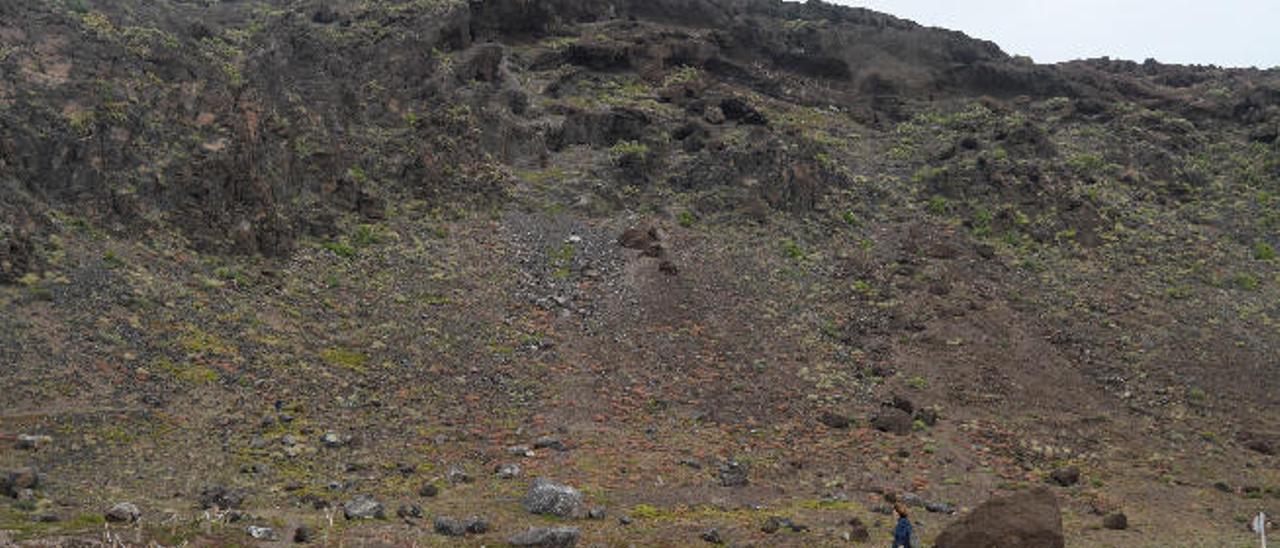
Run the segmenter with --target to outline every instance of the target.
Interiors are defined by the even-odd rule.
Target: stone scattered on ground
[[[246,497],[246,493],[240,489],[231,488],[222,485],[206,486],[199,495],[198,500],[201,509],[219,508],[220,509],[236,509],[240,508]]]
[[[302,544],[303,543],[309,543],[314,537],[314,532],[310,527],[303,525],[305,526],[300,526],[294,531],[293,542]]]
[[[746,464],[731,460],[720,465],[719,472],[719,481],[722,486],[727,487],[740,487],[748,485],[749,481],[748,476],[748,468]]]
[[[774,516],[770,516],[761,527],[761,531],[770,534],[775,533],[782,529],[789,529],[794,532],[803,532],[809,530],[808,525],[799,524],[789,518]]]
[[[878,413],[873,417],[871,423],[874,428],[880,431],[900,435],[906,435],[910,433],[913,425],[911,414],[896,407],[882,407]]]
[[[484,534],[491,530],[491,525],[487,520],[479,516],[469,516],[463,523],[466,532],[470,534]]]
[[[941,418],[939,410],[935,407],[927,407],[916,410],[915,414],[915,418],[927,426],[934,427]]]
[[[870,533],[867,527],[860,518],[855,517],[848,520],[847,524],[848,524],[851,530],[847,533],[848,539],[854,542],[866,542],[870,540]]]
[[[526,511],[535,514],[548,514],[563,517],[572,517],[578,513],[583,502],[583,497],[578,490],[566,485],[555,483],[546,478],[537,478],[533,483],[523,499],[523,505]]]
[[[132,523],[137,522],[141,515],[141,511],[135,504],[128,502],[121,502],[111,507],[104,515],[106,521],[113,523]]]
[[[1049,477],[1050,481],[1058,486],[1069,487],[1077,484],[1080,480],[1081,473],[1078,467],[1070,466],[1053,470]]]
[[[426,483],[421,486],[418,491],[418,495],[425,498],[431,498],[437,496],[439,493],[439,488],[433,483]]]
[[[53,443],[53,437],[46,435],[39,435],[21,434],[16,437],[15,448],[23,450],[33,450]]]
[[[273,528],[250,525],[245,529],[249,536],[257,540],[270,541],[274,542],[280,540],[278,533]]]
[[[415,504],[405,503],[399,505],[396,512],[397,517],[404,519],[418,519],[422,517],[423,513],[421,507]]]
[[[521,467],[516,464],[503,464],[496,468],[495,472],[498,477],[502,479],[512,479],[518,477],[521,472]]]
[[[361,495],[343,504],[343,508],[344,516],[349,520],[380,519],[385,518],[385,509],[383,504],[369,496],[365,495]]]
[[[898,500],[907,506],[916,507],[924,507],[926,503],[924,499],[919,495],[915,493],[905,493]]]
[[[599,520],[606,518],[606,512],[605,508],[601,507],[594,507],[589,509],[587,515],[589,519]]]
[[[438,516],[434,518],[433,526],[436,533],[444,536],[457,537],[465,536],[467,529],[464,523],[454,518],[447,516]]]
[[[559,438],[551,436],[538,437],[534,442],[533,447],[536,449],[551,449],[559,451],[566,451],[568,446]]]
[[[37,469],[33,467],[27,467],[10,470],[5,472],[0,472],[0,494],[13,498],[15,498],[24,490],[28,489],[33,490],[39,488],[41,480],[41,476]]]
[[[535,454],[531,447],[524,445],[518,445],[514,446],[507,447],[507,453],[514,456],[529,457],[535,456]]]
[[[634,522],[630,516],[624,515],[618,518],[619,525],[629,525]]]
[[[472,478],[461,466],[453,466],[446,472],[446,478],[449,483],[453,484],[472,483]]]
[[[943,530],[935,541],[935,548],[982,548],[1012,546],[1027,548],[1063,548],[1065,544],[1062,529],[1062,519],[1057,499],[1047,488],[1040,488],[1031,491],[992,499],[984,503]]]
[[[715,527],[701,533],[701,539],[712,544],[723,544],[724,540],[719,532]]]
[[[1103,520],[1103,527],[1110,530],[1124,530],[1128,528],[1128,520],[1126,515],[1122,512],[1117,512],[1107,515]]]
[[[928,502],[925,504],[925,508],[928,512],[933,513],[952,514],[956,512],[955,506],[951,504],[943,502]]]
[[[544,527],[540,528],[532,528],[512,536],[507,540],[511,546],[520,547],[559,548],[571,548],[575,546],[581,534],[580,529],[575,527]]]
[[[333,431],[329,431],[321,436],[321,441],[324,446],[330,448],[336,448],[344,446],[348,444],[351,438],[348,436],[342,436]]]
[[[819,422],[828,427],[834,429],[846,429],[850,427],[852,423],[851,419],[844,415],[828,411],[823,413],[819,418]]]

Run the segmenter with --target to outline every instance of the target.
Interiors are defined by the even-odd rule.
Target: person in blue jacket
[[[893,548],[911,548],[912,525],[909,519],[907,508],[901,502],[894,504],[894,511],[899,517],[894,533]]]

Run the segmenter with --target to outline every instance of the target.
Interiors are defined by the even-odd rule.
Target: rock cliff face
[[[98,534],[98,511],[129,499],[152,524],[176,491],[195,501],[204,491],[244,493],[244,509],[288,507],[286,522],[315,525],[309,510],[343,502],[438,504],[506,535],[537,525],[516,505],[512,474],[441,483],[441,471],[513,469],[566,482],[637,528],[613,530],[613,519],[578,522],[583,543],[687,544],[708,529],[729,543],[835,543],[850,516],[873,524],[871,492],[908,492],[936,509],[972,504],[1073,466],[1084,480],[1059,487],[1069,544],[1125,543],[1089,516],[1117,511],[1176,542],[1238,533],[1230,517],[1280,493],[1275,454],[1280,309],[1280,73],[1099,59],[1043,66],[1007,54],[994,44],[863,9],[765,0],[55,0],[0,3],[0,441],[22,433],[54,439],[0,455],[0,469],[40,470],[40,484],[0,511],[0,528],[31,536]],[[353,543],[408,533],[373,519],[335,534]],[[179,539],[242,542],[241,534],[192,525]],[[784,513],[807,527],[773,535],[759,525]],[[1186,509],[1186,497],[1212,497],[1213,515]],[[523,445],[553,433],[556,447]]]
[[[0,91],[6,212],[12,226],[17,211],[63,204],[112,226],[177,225],[201,249],[287,255],[300,234],[327,232],[333,215],[350,212],[377,219],[386,194],[408,191],[437,199],[490,203],[504,198],[502,168],[539,164],[569,143],[609,147],[621,140],[660,141],[686,122],[625,107],[609,91],[589,89],[603,75],[634,77],[633,93],[648,85],[695,120],[717,101],[744,92],[795,105],[828,108],[872,126],[903,121],[914,113],[913,103],[960,97],[1069,99],[1086,111],[1108,102],[1134,101],[1157,105],[1182,116],[1268,124],[1279,92],[1243,72],[1098,62],[1055,67],[1035,66],[1009,57],[992,44],[865,10],[767,1],[624,1],[468,2],[440,1],[257,4],[180,2],[130,3],[12,3],[3,7],[6,84]],[[816,168],[794,176],[763,165],[770,177],[817,179],[784,184],[770,202],[804,206],[832,181]],[[1224,81],[1218,97],[1179,96],[1210,81]],[[678,160],[665,150],[655,150],[652,164]],[[786,139],[777,128],[769,128],[768,137]],[[723,172],[705,184],[725,183]]]

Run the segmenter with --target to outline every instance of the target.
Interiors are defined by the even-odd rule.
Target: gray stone
[[[929,512],[933,513],[952,514],[956,512],[955,506],[944,502],[929,502],[925,504],[925,509]]]
[[[508,542],[511,546],[522,547],[559,548],[571,548],[576,545],[581,533],[579,528],[573,527],[551,527],[547,528],[532,528],[508,538]]]
[[[446,516],[437,516],[434,520],[434,531],[438,534],[453,537],[461,537],[465,535],[467,531],[466,525],[454,518]]]
[[[305,526],[299,526],[295,531],[293,537],[293,541],[300,544],[309,543],[315,535],[313,531],[310,527],[303,525]]]
[[[446,478],[451,484],[468,483],[473,482],[471,477],[461,466],[453,466],[446,472]]]
[[[41,447],[53,443],[52,437],[45,435],[35,435],[21,434],[17,436],[15,448],[26,450],[37,449]]]
[[[606,512],[605,508],[601,507],[594,507],[589,510],[588,511],[587,515],[589,519],[599,520],[606,518]]]
[[[423,515],[421,507],[415,504],[402,504],[398,506],[396,514],[398,518],[407,519],[417,519],[422,517]]]
[[[544,436],[536,439],[533,445],[535,449],[541,449],[548,448],[560,451],[566,451],[567,447],[562,440],[556,437],[548,436]]]
[[[496,475],[502,479],[512,479],[518,477],[521,472],[520,466],[516,464],[503,464],[496,468]]]
[[[538,478],[533,483],[523,499],[523,506],[529,512],[535,514],[547,514],[565,517],[571,517],[578,513],[583,501],[583,497],[579,491],[569,486],[555,483],[545,478]]]
[[[108,522],[117,523],[134,523],[141,517],[141,511],[137,506],[128,502],[122,502],[113,506],[105,513],[104,517]]]
[[[381,519],[385,518],[385,509],[382,503],[366,495],[361,495],[343,504],[344,515],[348,520]]]
[[[268,527],[263,527],[250,525],[246,528],[246,532],[254,539],[268,541],[279,541],[279,534],[273,529]]]
[[[724,540],[716,528],[712,528],[702,533],[701,536],[702,540],[714,544],[723,544]]]
[[[336,448],[344,446],[350,441],[350,437],[346,436],[342,436],[334,432],[330,431],[321,436],[321,441],[324,446],[330,448]]]
[[[719,479],[722,486],[727,487],[739,487],[748,485],[748,469],[746,465],[735,460],[722,464],[719,469]]]
[[[240,507],[246,497],[246,493],[242,490],[219,485],[204,487],[198,498],[199,505],[203,509],[207,509],[216,507],[222,509],[236,509]]]
[[[467,533],[474,534],[486,534],[491,528],[490,523],[485,519],[479,516],[469,516],[464,522],[464,527]]]

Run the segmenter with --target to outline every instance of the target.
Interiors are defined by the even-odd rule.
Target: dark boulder
[[[723,113],[725,118],[728,120],[748,125],[768,125],[768,119],[761,113],[741,98],[732,97],[721,100],[719,107]]]
[[[1121,512],[1116,512],[1105,517],[1102,523],[1104,528],[1111,530],[1124,530],[1128,528],[1128,520],[1126,515]]]
[[[1062,520],[1058,501],[1049,490],[1042,488],[1031,491],[989,500],[942,531],[934,543],[937,548],[1002,548],[1009,547],[1032,548],[1063,548],[1065,544],[1062,528]]]
[[[873,418],[871,422],[872,426],[878,430],[899,435],[905,435],[911,432],[913,424],[912,416],[906,412],[895,407],[883,407]]]
[[[36,268],[36,252],[34,244],[29,234],[0,224],[0,284],[15,282]]]
[[[1237,441],[1247,449],[1265,455],[1276,455],[1276,444],[1270,436],[1258,432],[1248,431],[1242,431],[1237,436]]]
[[[1077,484],[1080,480],[1081,473],[1078,467],[1071,466],[1057,469],[1050,474],[1049,479],[1054,484],[1064,487],[1068,487]]]
[[[608,42],[588,42],[574,44],[569,47],[566,53],[566,59],[569,63],[598,71],[611,71],[629,69],[632,65],[632,55],[628,45]]]
[[[10,497],[17,497],[20,492],[27,489],[36,489],[40,486],[41,477],[39,473],[35,468],[27,467],[0,473],[0,494]]]
[[[851,419],[844,415],[828,411],[823,413],[819,418],[819,422],[828,427],[834,429],[844,429],[849,428],[852,423]]]
[[[246,493],[242,490],[219,485],[204,488],[199,495],[198,500],[201,509],[219,508],[222,509],[238,509],[242,504],[246,497]]]

